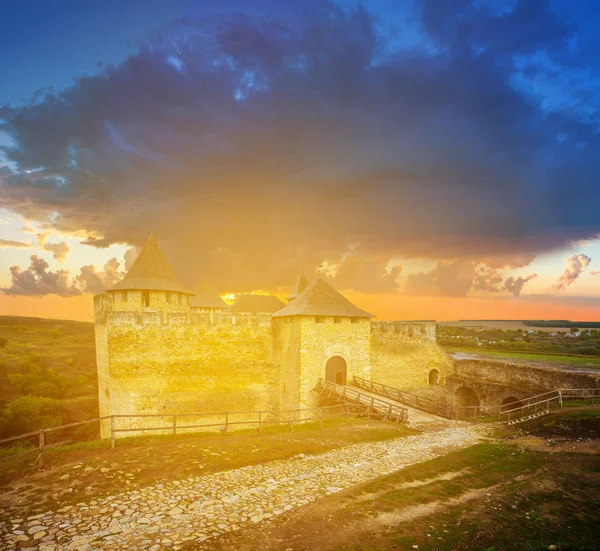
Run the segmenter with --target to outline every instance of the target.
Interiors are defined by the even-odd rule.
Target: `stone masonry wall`
[[[446,374],[452,370],[452,360],[437,344],[435,340],[435,323],[379,322],[373,324],[371,343],[371,380],[404,390],[421,388],[428,386],[430,370],[438,369],[439,375],[438,385],[444,385],[446,378]]]
[[[299,383],[299,408],[307,408],[316,407],[318,400],[316,394],[313,390],[321,377],[325,378],[325,369],[327,361],[334,356],[341,356],[346,361],[347,369],[347,381],[351,381],[354,375],[369,379],[371,375],[371,349],[370,345],[371,323],[368,318],[342,318],[324,317],[322,323],[317,323],[315,316],[303,316],[299,318],[301,336],[300,360],[301,368]]]
[[[300,402],[300,387],[299,385],[301,337],[300,329],[301,325],[301,318],[297,317],[289,317],[285,318],[273,318],[274,354],[279,367],[279,388],[280,404],[282,409],[298,409]]]
[[[279,377],[273,361],[273,339],[270,317],[256,316],[220,317],[218,323],[210,324],[206,316],[181,314],[175,313],[143,312],[141,325],[139,312],[114,312],[107,315],[106,323],[95,325],[99,347],[98,358],[111,358],[105,363],[99,361],[100,399],[101,415],[195,412],[221,412],[247,410],[275,410],[278,406]],[[163,426],[172,422],[166,418],[117,419],[118,428]],[[223,415],[210,418],[185,418],[180,424],[223,423]],[[102,436],[107,437],[105,424]]]
[[[515,388],[523,388],[532,391],[548,391],[560,388],[600,388],[600,375],[589,373],[579,373],[545,367],[540,367],[493,360],[455,360],[454,365],[454,375],[457,380],[459,379],[488,382]]]

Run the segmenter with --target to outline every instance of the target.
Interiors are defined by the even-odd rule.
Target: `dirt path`
[[[318,455],[299,455],[293,458],[240,468],[208,475],[156,484],[31,517],[10,519],[1,540],[4,549],[25,548],[46,551],[64,549],[83,551],[95,549],[113,550],[124,549],[157,551],[161,549],[182,549],[185,544],[197,545],[207,540],[213,544],[222,535],[264,522],[349,487],[473,444],[481,440],[486,429],[480,426],[456,426],[434,432],[385,441],[351,445]]]

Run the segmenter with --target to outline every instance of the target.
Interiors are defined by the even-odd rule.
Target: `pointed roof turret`
[[[151,234],[126,275],[122,280],[113,286],[111,290],[157,290],[179,292],[189,294],[194,294],[183,286],[176,278],[166,258],[162,252],[154,235]]]
[[[210,282],[204,280],[196,287],[194,296],[190,298],[189,304],[191,307],[204,308],[225,309],[229,307],[219,295]]]
[[[276,317],[303,315],[314,316],[357,317],[370,318],[375,316],[355,306],[347,299],[322,278],[319,278],[303,291],[289,304],[272,315]]]
[[[298,279],[294,290],[286,299],[289,303],[294,299],[311,284],[308,279],[302,271]]]

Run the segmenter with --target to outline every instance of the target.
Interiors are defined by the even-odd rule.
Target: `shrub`
[[[0,434],[4,437],[30,432],[62,424],[64,421],[64,409],[60,400],[46,397],[24,396],[15,399],[8,404],[4,410],[0,419]]]
[[[61,392],[59,388],[55,383],[47,381],[41,381],[32,385],[28,388],[29,392],[34,396],[55,398],[59,398],[61,396]]]
[[[0,337],[0,348],[4,348],[8,342],[8,339],[5,337]]]

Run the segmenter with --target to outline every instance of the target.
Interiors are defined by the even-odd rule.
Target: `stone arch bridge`
[[[565,369],[515,363],[484,359],[454,360],[454,370],[447,376],[444,390],[449,403],[456,406],[496,406],[521,400],[527,397],[558,389],[600,388],[600,373],[582,372]]]

